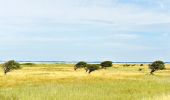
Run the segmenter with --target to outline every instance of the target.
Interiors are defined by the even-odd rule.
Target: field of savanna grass
[[[149,70],[147,65],[141,66],[136,64],[135,66],[124,66],[121,64],[117,64],[110,68],[104,69],[99,70],[91,73],[91,74],[86,73],[84,69],[79,69],[75,72],[72,64],[38,64],[34,65],[22,65],[22,69],[12,71],[4,75],[2,68],[0,68],[0,100],[170,100],[170,65],[166,65],[166,70],[158,71],[154,73],[156,75],[149,75]],[[140,67],[143,71],[138,71]]]

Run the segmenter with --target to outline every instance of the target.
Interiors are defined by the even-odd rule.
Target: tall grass
[[[170,89],[170,75],[169,70],[161,71],[157,72],[154,76],[150,75],[146,75],[149,71],[146,66],[143,66],[144,70],[141,72],[138,71],[139,66],[128,67],[124,68],[124,67],[120,65],[116,65],[112,68],[105,70],[96,71],[90,75],[82,69],[74,72],[73,65],[44,65],[40,65],[36,65],[31,67],[23,65],[23,69],[10,72],[5,77],[2,72],[0,75],[0,100],[58,100],[150,100],[154,99],[161,100],[165,99],[169,97]]]

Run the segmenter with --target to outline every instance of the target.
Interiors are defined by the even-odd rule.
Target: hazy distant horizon
[[[23,63],[30,63],[43,64],[75,64],[79,62],[80,61],[18,61],[16,62]],[[115,62],[117,61],[112,61],[114,65],[115,64],[149,64],[153,62],[154,61],[148,62],[141,62],[143,61],[138,62],[128,61],[130,62],[126,61],[119,61]],[[99,64],[103,61],[84,61],[90,64]],[[0,61],[0,63],[3,63],[7,61],[5,61]],[[166,64],[170,64],[170,62],[165,62]]]

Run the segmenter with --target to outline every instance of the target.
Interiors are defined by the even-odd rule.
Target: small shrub
[[[98,64],[88,64],[85,69],[87,73],[88,72],[89,74],[94,71],[100,69],[100,68]],[[89,72],[88,72],[89,71]]]
[[[149,67],[151,70],[150,74],[153,74],[155,71],[160,70],[166,69],[165,68],[165,63],[162,61],[157,61],[153,62],[153,63],[149,65]]]
[[[132,64],[131,66],[136,66],[136,64]]]
[[[20,64],[23,65],[32,66],[36,64],[33,63],[22,63],[24,64]]]
[[[87,65],[87,63],[82,61],[80,62],[79,62],[74,66],[74,70],[76,70],[80,68],[85,68]]]
[[[13,60],[12,60],[5,62],[2,66],[5,74],[11,71],[11,70],[20,69],[21,68],[19,63]]]
[[[144,66],[144,64],[140,64],[140,66]]]
[[[131,65],[129,64],[124,64],[123,67],[129,67]]]
[[[144,68],[139,68],[138,71],[142,71],[143,69]]]
[[[112,61],[103,61],[105,62],[101,62],[101,64],[100,64],[102,68],[112,67]]]

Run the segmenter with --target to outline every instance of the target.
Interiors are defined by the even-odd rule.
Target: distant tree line
[[[82,68],[84,68],[86,72],[90,73],[89,74],[94,71],[101,69],[105,69],[109,67],[112,67],[113,66],[112,61],[104,61],[99,64],[89,64],[83,61],[78,62],[76,65],[75,63],[74,70],[76,70]],[[32,66],[35,64],[31,63],[20,64],[14,60],[10,60],[2,64],[2,67],[5,75],[9,72],[13,70],[20,69],[21,67],[21,65],[27,65]],[[151,70],[150,73],[152,75],[153,75],[155,71],[162,70],[166,69],[165,68],[165,63],[163,61],[157,60],[159,61],[154,61],[153,63],[148,65],[150,70]],[[133,64],[134,65],[126,64],[122,66],[126,67],[131,66],[136,66]],[[139,71],[143,70],[140,67]],[[142,64],[140,64],[140,66],[145,66]]]

